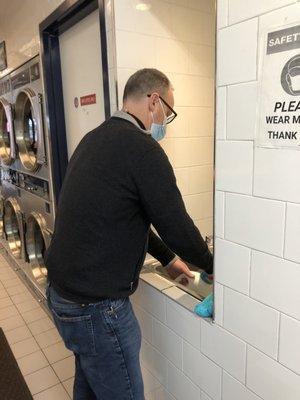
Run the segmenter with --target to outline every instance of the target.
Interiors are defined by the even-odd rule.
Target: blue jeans
[[[75,375],[73,400],[144,400],[144,390],[139,358],[141,343],[141,333],[139,325],[132,308],[129,298],[117,299],[107,299],[99,302],[84,305],[69,301],[59,296],[50,284],[47,290],[48,306],[52,313],[55,324],[67,348],[75,354]]]

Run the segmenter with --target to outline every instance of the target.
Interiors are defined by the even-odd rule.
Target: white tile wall
[[[279,353],[279,362],[286,366],[298,374],[300,374],[300,353],[298,350],[300,347],[300,322],[283,314],[281,316],[280,332]]]
[[[180,336],[197,348],[200,349],[200,319],[191,313],[187,313],[185,309],[170,299],[167,299],[167,325],[175,332]]]
[[[216,191],[215,194],[215,207],[214,211],[215,225],[215,233],[216,237],[224,238],[225,224],[225,196],[224,192]]]
[[[228,25],[228,0],[219,0],[217,6],[217,28],[220,29]]]
[[[217,51],[218,57],[217,78],[218,82],[218,86],[226,85],[236,83],[244,82],[256,79],[256,67],[257,39],[258,19],[253,19],[240,24],[228,27],[223,29],[218,32],[218,47]]]
[[[277,8],[280,8],[286,5],[294,3],[294,0],[252,0],[249,6],[245,7],[245,4],[239,0],[229,0],[229,24],[232,24],[242,20],[248,19],[258,15],[266,13],[272,11]]]
[[[216,139],[219,140],[226,139],[226,110],[227,92],[227,88],[225,87],[219,87],[218,89],[217,87],[216,104]]]
[[[283,252],[284,232],[285,207],[284,203],[247,196],[242,196],[234,194],[226,194],[225,227],[225,238],[232,241],[260,250],[281,256]]]
[[[253,167],[253,142],[248,142],[218,141],[216,151],[216,189],[219,190],[248,194],[252,193]]]
[[[300,204],[288,204],[287,207],[286,233],[285,248],[285,257],[291,260],[295,261],[299,263],[300,261],[300,248],[299,244],[300,230]]]
[[[222,400],[259,400],[259,397],[254,394],[238,381],[230,375],[227,372],[223,371],[223,379]]]
[[[298,400],[299,398],[300,376],[294,373],[262,353],[250,347],[249,346],[247,357],[247,386],[258,395],[265,400],[281,400],[285,399],[294,400]]]
[[[257,252],[253,253],[251,280],[251,287],[250,296],[274,308],[300,320],[300,293],[299,289],[300,285],[300,269],[298,264],[265,254]]]
[[[236,337],[220,327],[211,325],[205,321],[201,321],[201,351],[208,357],[234,376],[241,382],[245,382],[246,352],[246,344]]]
[[[212,399],[217,400],[221,399],[221,368],[195,348],[184,341],[183,350],[183,370],[184,374],[188,376],[191,380],[208,394]]]
[[[153,329],[153,342],[154,346],[178,368],[181,369],[182,367],[182,339],[170,329],[156,320],[154,320]]]
[[[256,149],[255,156],[254,185],[254,194],[258,196],[281,200],[300,203],[300,189],[299,176],[298,172],[300,168],[300,159],[299,152],[282,149],[264,149]]]
[[[215,280],[222,284],[245,294],[249,294],[250,266],[250,249],[222,239],[217,238],[215,244]]]
[[[255,134],[256,111],[257,107],[257,82],[249,82],[251,83],[246,83],[228,86],[228,90],[227,125],[227,139],[234,140],[250,140],[254,138]]]
[[[223,327],[237,336],[244,340],[273,358],[277,358],[278,346],[279,324],[279,312],[256,301],[251,299],[247,296],[241,294],[228,288],[224,288],[224,320]]]
[[[223,327],[223,313],[224,301],[223,303],[224,297],[224,286],[215,281],[214,286],[214,322],[219,325]]]
[[[176,367],[169,363],[168,370],[168,389],[171,394],[174,395],[177,400],[186,400],[187,398],[190,400],[200,400],[200,389],[189,379],[180,371]]]

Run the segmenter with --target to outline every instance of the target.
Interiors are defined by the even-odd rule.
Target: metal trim
[[[12,107],[10,103],[4,98],[0,98],[0,157],[5,165],[11,165],[14,160],[16,155],[15,152],[15,145],[14,128],[12,114]],[[6,118],[9,129],[9,148],[8,148],[4,138],[4,133],[2,128],[3,124],[2,117],[3,119],[3,113],[5,113]]]
[[[4,227],[9,247],[13,256],[18,259],[22,258],[23,245],[22,241],[23,227],[23,219],[20,207],[17,200],[15,198],[11,197],[5,201],[4,206]]]
[[[22,88],[17,95],[15,105],[15,132],[16,142],[18,146],[20,159],[25,169],[29,171],[36,171],[41,165],[45,163],[45,153],[44,142],[43,127],[42,116],[41,95],[30,88]],[[28,149],[28,147],[25,135],[24,116],[25,104],[29,99],[33,112],[33,118],[35,126],[37,138],[37,149],[36,154],[32,151]]]

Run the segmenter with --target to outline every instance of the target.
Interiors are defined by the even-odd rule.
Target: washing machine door
[[[0,98],[0,155],[2,162],[6,165],[10,165],[14,161],[15,157],[15,145],[13,125],[12,116],[12,108],[10,103],[4,98]]]
[[[36,171],[41,165],[45,163],[45,154],[43,130],[42,115],[42,97],[40,94],[29,88],[24,88],[18,94],[15,103],[15,132],[16,142],[18,146],[20,160],[25,168],[30,171]]]
[[[8,242],[9,247],[14,257],[19,259],[22,258],[22,240],[21,238],[23,234],[23,219],[19,204],[16,199],[11,197],[6,200],[4,204],[4,228],[5,232]]]
[[[0,238],[4,238],[4,199],[1,195],[0,198]]]
[[[44,262],[44,258],[45,252],[50,245],[51,237],[51,231],[47,229],[47,225],[45,219],[40,213],[32,212],[28,217],[26,221],[26,247],[27,253],[32,270],[32,273],[37,282],[41,285],[45,285],[47,278],[47,271]]]

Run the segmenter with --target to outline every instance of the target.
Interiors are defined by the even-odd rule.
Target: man
[[[212,257],[198,230],[187,213],[169,160],[157,141],[164,137],[166,126],[175,116],[173,90],[167,77],[156,69],[143,69],[131,76],[125,87],[123,109],[83,138],[71,158],[60,196],[53,238],[45,260],[48,271],[49,284],[47,294],[49,307],[53,314],[54,320],[67,348],[74,352],[76,366],[74,393],[74,400],[144,400],[143,385],[139,361],[141,334],[128,297],[137,289],[139,274],[147,251],[159,260],[173,278],[182,273],[193,276],[185,263],[176,256],[212,273]],[[150,230],[150,223],[154,226],[162,240]]]

